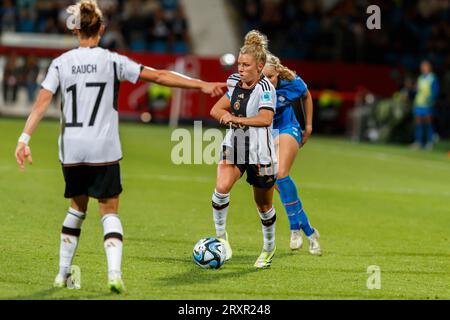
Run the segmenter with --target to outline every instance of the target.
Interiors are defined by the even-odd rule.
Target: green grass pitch
[[[233,188],[228,219],[228,229],[234,257],[218,270],[202,270],[192,262],[192,249],[198,239],[214,234],[210,200],[215,181],[216,165],[174,165],[170,160],[171,148],[176,144],[170,141],[171,130],[166,127],[121,124],[121,134],[124,158],[121,163],[124,191],[121,197],[120,212],[125,234],[123,265],[123,273],[128,292],[122,295],[110,294],[106,287],[106,259],[103,248],[102,233],[96,202],[91,200],[74,263],[81,267],[81,290],[55,290],[51,286],[58,269],[59,233],[69,202],[63,198],[63,178],[57,156],[58,122],[42,122],[31,142],[34,162],[24,173],[20,172],[13,157],[16,142],[25,121],[0,119],[0,299],[450,299],[450,160],[445,152],[420,152],[397,146],[357,145],[344,140],[313,136],[301,152],[292,170],[292,176],[298,185],[302,201],[312,223],[321,232],[322,258],[309,255],[305,246],[298,252],[290,252],[288,222],[277,193],[273,199],[278,213],[277,226],[277,251],[271,269],[255,271],[253,264],[261,249],[262,237],[260,222],[253,202],[251,188],[243,179]],[[381,288],[370,290],[366,286],[369,265],[378,265],[381,270]]]

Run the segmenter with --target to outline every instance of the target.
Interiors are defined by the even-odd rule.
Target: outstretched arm
[[[23,132],[19,140],[15,153],[16,160],[22,171],[25,167],[25,160],[26,158],[31,165],[32,162],[31,151],[28,145],[31,136],[46,112],[51,101],[53,96],[52,92],[45,89],[41,89],[38,95],[35,103],[25,125]]]
[[[165,86],[182,88],[189,89],[200,89],[203,93],[208,94],[214,97],[223,95],[223,91],[222,88],[226,87],[226,83],[212,82],[207,82],[197,79],[193,79],[184,75],[172,71],[166,70],[160,70],[149,67],[144,67],[141,72],[140,76],[140,80],[150,82],[154,82]]]

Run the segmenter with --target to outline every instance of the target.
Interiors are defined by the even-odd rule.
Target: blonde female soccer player
[[[276,105],[276,90],[270,82],[262,73],[267,57],[267,37],[257,31],[250,31],[245,38],[245,44],[240,50],[238,61],[238,73],[231,75],[228,79],[228,92],[214,106],[211,111],[211,115],[222,124],[230,125],[231,129],[227,133],[222,145],[221,160],[218,165],[216,185],[212,198],[213,215],[217,236],[225,242],[227,260],[231,258],[232,254],[226,231],[226,220],[231,190],[236,181],[247,171],[247,182],[253,186],[254,198],[261,220],[264,239],[263,249],[255,264],[255,268],[266,268],[270,266],[275,252],[275,228],[276,214],[272,203],[273,193],[276,176],[276,156],[271,127]]]
[[[65,181],[65,197],[72,199],[62,228],[60,250],[59,271],[54,282],[55,287],[66,287],[69,272],[79,239],[82,223],[85,218],[89,197],[98,199],[102,224],[104,229],[104,247],[106,252],[108,267],[108,285],[111,291],[121,293],[125,288],[122,280],[121,267],[123,230],[118,214],[119,196],[122,191],[119,162],[122,156],[118,127],[118,96],[120,81],[127,81],[135,83],[139,80],[147,81],[173,87],[199,89],[204,93],[214,96],[222,95],[226,83],[209,83],[164,70],[158,70],[143,66],[123,56],[98,47],[99,40],[104,31],[103,16],[95,1],[83,0],[68,9],[79,23],[74,31],[79,41],[79,47],[65,53],[53,60],[18,143],[15,154],[18,165],[23,169],[26,160],[32,162],[29,140],[45,113],[53,96],[59,87],[63,97],[63,103],[61,119],[61,133],[59,137],[59,156]]]
[[[279,164],[276,184],[290,223],[291,235],[290,244],[290,248],[294,250],[301,248],[302,244],[302,237],[300,231],[301,229],[309,239],[309,252],[314,255],[321,255],[321,250],[318,239],[319,235],[318,231],[311,226],[297,191],[296,185],[289,175],[290,170],[297,154],[299,150],[307,141],[312,132],[313,103],[311,95],[304,81],[293,71],[282,65],[279,58],[273,55],[269,55],[268,59],[263,72],[275,87],[277,95],[276,110],[273,124],[275,139],[275,143],[277,147]],[[305,128],[301,128],[294,111],[295,106],[306,106],[299,112],[305,116]]]

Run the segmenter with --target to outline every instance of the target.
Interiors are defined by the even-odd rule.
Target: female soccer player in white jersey
[[[267,37],[255,30],[249,32],[245,38],[245,44],[240,50],[238,61],[238,69],[239,73],[231,75],[228,79],[228,92],[214,106],[211,111],[211,115],[222,124],[228,124],[231,128],[228,132],[222,144],[221,160],[218,165],[216,185],[212,198],[213,216],[217,235],[225,244],[227,261],[232,255],[226,231],[226,220],[231,190],[235,182],[247,171],[247,182],[253,186],[254,198],[262,223],[264,242],[263,250],[255,263],[255,268],[266,268],[270,267],[275,251],[275,227],[276,215],[272,202],[276,173],[276,156],[271,127],[276,105],[276,94],[275,89],[268,79],[261,73],[266,62],[267,50]]]
[[[300,147],[306,143],[312,131],[313,104],[311,95],[306,85],[300,77],[295,74],[295,72],[282,65],[279,58],[270,54],[263,72],[266,76],[276,88],[277,96],[276,110],[273,125],[278,157],[278,171],[276,184],[283,204],[289,219],[291,232],[290,248],[294,250],[301,248],[302,244],[301,228],[309,240],[309,252],[314,255],[321,255],[321,249],[318,241],[319,235],[318,231],[311,227],[307,216],[304,210],[296,188],[295,184],[289,175],[290,170]],[[295,104],[301,105],[301,99],[304,103],[305,128],[302,129],[297,119],[293,108]]]
[[[28,143],[32,134],[45,113],[54,94],[60,88],[63,100],[61,123],[61,133],[59,139],[59,155],[66,185],[65,190],[65,197],[71,199],[70,207],[64,221],[61,234],[59,272],[55,278],[54,287],[66,287],[72,262],[77,246],[82,223],[85,218],[89,197],[98,199],[104,232],[104,247],[106,252],[108,267],[108,285],[111,291],[120,293],[125,289],[121,274],[121,264],[123,229],[118,215],[119,195],[122,191],[119,162],[122,157],[118,128],[118,108],[117,101],[120,81],[127,81],[135,83],[139,80],[147,81],[173,87],[199,89],[204,93],[214,96],[222,95],[226,83],[209,83],[187,77],[165,70],[158,70],[142,66],[123,56],[98,47],[100,37],[104,30],[102,14],[95,1],[83,0],[68,9],[80,23],[74,31],[79,41],[79,47],[69,51],[53,60],[18,143],[15,155],[19,166],[24,169],[25,160],[32,162],[31,153]]]

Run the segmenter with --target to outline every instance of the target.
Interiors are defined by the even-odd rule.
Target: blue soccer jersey
[[[417,83],[417,91],[414,102],[414,114],[417,116],[429,116],[433,115],[433,108],[436,100],[437,100],[439,92],[439,84],[436,76],[432,72],[427,74],[423,74],[418,78]]]
[[[307,86],[303,80],[297,75],[296,78],[292,81],[280,79],[276,88],[277,100],[276,111],[273,122],[274,133],[277,134],[287,133],[293,136],[300,144],[301,140],[301,129],[293,108],[293,102],[298,99],[301,99],[307,92]]]

